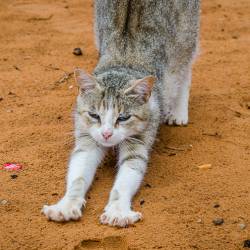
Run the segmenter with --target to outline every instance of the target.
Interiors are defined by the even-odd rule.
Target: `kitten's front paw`
[[[50,206],[46,205],[43,207],[41,212],[50,220],[60,222],[72,220],[77,220],[82,216],[82,212],[81,210],[83,203],[85,206],[85,201],[83,200],[67,200],[62,199],[62,200],[57,203],[58,204],[52,205]]]
[[[131,225],[140,220],[142,220],[142,215],[140,212],[136,212],[131,210],[126,211],[128,210],[119,209],[119,206],[115,206],[118,204],[114,204],[109,206],[108,207],[105,211],[100,217],[100,222],[103,224],[107,224],[111,226],[124,227]]]

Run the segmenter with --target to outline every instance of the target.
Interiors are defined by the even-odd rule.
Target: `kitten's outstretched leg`
[[[85,206],[86,202],[84,198],[87,191],[92,182],[96,169],[98,165],[101,161],[104,154],[103,150],[95,145],[84,147],[85,148],[76,147],[71,156],[69,166],[69,170],[67,180],[67,189],[65,195],[57,204],[49,206],[45,205],[42,210],[42,211],[48,219],[55,221],[63,221],[76,220],[80,218],[82,214],[82,206]]]
[[[134,195],[139,187],[142,180],[145,172],[148,159],[148,153],[146,147],[142,145],[129,144],[129,142],[125,143],[120,148],[119,162],[120,168],[109,198],[109,202],[105,208],[103,213],[100,218],[100,222],[103,224],[107,224],[112,226],[125,227],[136,222],[137,221],[142,219],[141,213],[131,210],[131,201]]]
[[[189,92],[191,81],[191,65],[187,65],[177,70],[168,70],[165,75],[164,81],[165,89],[164,101],[164,105],[163,109],[164,109],[165,122],[169,125],[187,125],[188,121],[188,112]]]

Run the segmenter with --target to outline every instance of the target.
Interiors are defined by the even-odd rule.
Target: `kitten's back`
[[[189,55],[191,51],[195,51],[199,25],[199,0],[191,0],[187,1],[179,0],[156,0],[149,0],[145,1],[141,0],[96,0],[95,7],[97,45],[101,55],[107,53],[107,51],[115,53],[120,53],[123,57],[127,54],[135,56],[141,56],[140,60],[146,60],[152,63],[156,60],[164,62],[174,55],[178,56],[177,52],[181,49],[182,58],[185,54],[185,49]]]

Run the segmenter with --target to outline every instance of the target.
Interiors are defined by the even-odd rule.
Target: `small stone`
[[[67,88],[72,89],[73,87],[73,85],[71,85]]]
[[[175,153],[172,153],[168,154],[168,156],[174,156],[178,154]]]
[[[140,200],[140,205],[143,205],[145,202],[145,200],[143,199]]]
[[[146,182],[145,187],[149,188],[153,187],[149,184],[147,183]]]
[[[248,239],[249,240],[245,240],[244,243],[243,247],[246,248],[250,248],[250,240]]]
[[[6,205],[8,202],[9,201],[2,199],[4,200],[0,200],[0,204],[2,205]]]
[[[213,207],[215,208],[219,208],[221,206],[217,203],[215,203]]]
[[[216,226],[222,225],[224,223],[224,219],[222,218],[217,218],[213,220],[213,224]]]
[[[241,230],[244,230],[246,228],[246,224],[242,223],[238,223],[240,224],[238,225]]]
[[[4,100],[3,99],[3,97],[0,97],[0,101]]]
[[[14,65],[13,64],[14,69],[15,69],[19,71],[20,71],[20,68],[18,66]]]
[[[197,221],[197,223],[201,224],[202,223],[202,219],[200,217]]]
[[[74,55],[78,56],[82,55],[82,51],[81,48],[74,48],[73,53]]]
[[[19,175],[13,174],[11,175],[10,175],[12,179],[16,179],[18,176]]]
[[[52,193],[52,196],[58,196],[58,193]]]

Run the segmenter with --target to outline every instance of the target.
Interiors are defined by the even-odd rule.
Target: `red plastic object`
[[[22,165],[15,163],[6,163],[3,165],[3,169],[13,171],[17,171],[22,169]]]

